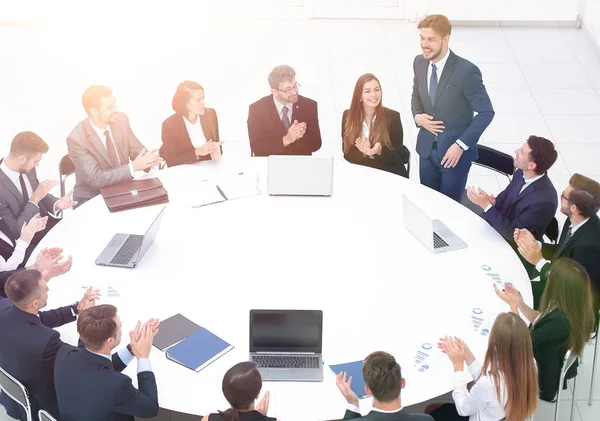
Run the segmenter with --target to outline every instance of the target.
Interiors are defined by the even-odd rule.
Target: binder
[[[364,398],[370,396],[366,393],[365,388],[366,383],[364,380],[362,373],[363,361],[355,361],[346,363],[334,365],[329,366],[336,375],[342,372],[347,372],[347,381],[350,376],[352,377],[351,390],[356,394],[358,398]]]
[[[234,348],[233,346],[211,332],[204,328],[200,328],[199,330],[175,345],[169,348],[166,352],[166,357],[171,360],[197,372],[200,371]]]
[[[167,192],[158,178],[150,178],[139,180],[132,180],[128,182],[101,188],[100,192],[110,212],[115,212],[159,204],[168,203],[169,201]]]
[[[158,333],[153,340],[153,345],[162,351],[177,343],[201,329],[201,326],[198,325],[180,314],[176,314],[160,322],[160,328]]]

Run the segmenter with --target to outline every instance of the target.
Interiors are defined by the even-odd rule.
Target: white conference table
[[[156,241],[135,270],[95,266],[94,260],[116,232],[143,234],[161,207],[157,206],[110,214],[100,196],[67,213],[64,218],[44,239],[39,246],[61,246],[73,259],[72,271],[50,282],[49,309],[79,300],[87,284],[100,288],[103,296],[99,302],[117,305],[123,324],[122,346],[128,343],[128,333],[137,321],[181,313],[234,345],[234,349],[198,373],[168,360],[156,347],[149,356],[157,379],[160,407],[199,416],[229,407],[221,392],[222,375],[234,364],[248,359],[249,310],[264,308],[324,310],[323,351],[325,381],[318,383],[265,382],[262,389],[271,393],[269,415],[285,420],[342,418],[346,404],[335,385],[335,377],[328,365],[363,359],[372,351],[383,350],[392,353],[400,363],[407,384],[401,395],[404,407],[422,402],[453,390],[452,367],[446,356],[436,351],[424,362],[431,368],[421,373],[413,363],[422,343],[434,343],[443,335],[461,335],[482,362],[488,338],[474,331],[471,319],[474,307],[483,309],[484,326],[490,327],[496,315],[509,309],[494,293],[493,282],[480,267],[487,265],[521,290],[527,303],[532,301],[529,279],[514,251],[487,223],[460,204],[400,176],[335,160],[333,196],[329,197],[270,197],[266,192],[266,158],[254,158],[243,161],[208,162],[172,168],[157,173],[171,197]],[[432,217],[439,217],[470,246],[466,249],[433,255],[404,228],[402,213],[403,192]],[[259,195],[192,209],[188,194],[201,180],[221,178],[240,172],[255,177],[263,193]],[[75,322],[59,329],[64,340],[76,345],[77,338]],[[136,381],[136,362],[124,371]],[[368,412],[371,404],[368,398],[360,401],[363,413]],[[120,296],[107,296],[109,287]]]

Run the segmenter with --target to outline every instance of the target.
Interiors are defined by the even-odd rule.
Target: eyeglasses
[[[567,198],[563,192],[561,195],[561,198],[565,200],[570,203],[573,203],[573,201]]]
[[[284,90],[277,88],[273,88],[275,89],[286,94],[288,94],[292,92],[292,90],[298,92],[301,86],[299,83],[295,83],[292,87],[287,88]]]

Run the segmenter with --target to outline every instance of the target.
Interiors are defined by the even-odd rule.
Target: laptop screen
[[[319,310],[250,310],[250,352],[307,352],[322,353],[322,329],[323,313]]]
[[[166,206],[164,206],[160,212],[148,229],[145,234],[144,237],[137,260],[138,263],[146,253],[155,240],[159,230],[164,212]]]

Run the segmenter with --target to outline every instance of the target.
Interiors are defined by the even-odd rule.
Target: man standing
[[[420,179],[422,184],[440,192],[457,201],[461,200],[466,184],[471,162],[477,159],[477,143],[482,133],[493,119],[494,111],[489,97],[483,84],[481,73],[477,66],[453,53],[448,46],[452,25],[444,15],[430,15],[419,23],[422,54],[416,57],[413,64],[414,74],[411,108],[415,122],[420,128],[417,139],[416,150],[420,157]]]
[[[269,75],[268,80],[271,90],[271,95],[264,97],[250,105],[247,123],[251,152],[257,156],[282,155],[311,155],[321,147],[321,137],[318,119],[317,102],[297,94],[301,85],[295,79],[295,71],[289,66],[283,65],[274,68]]]

